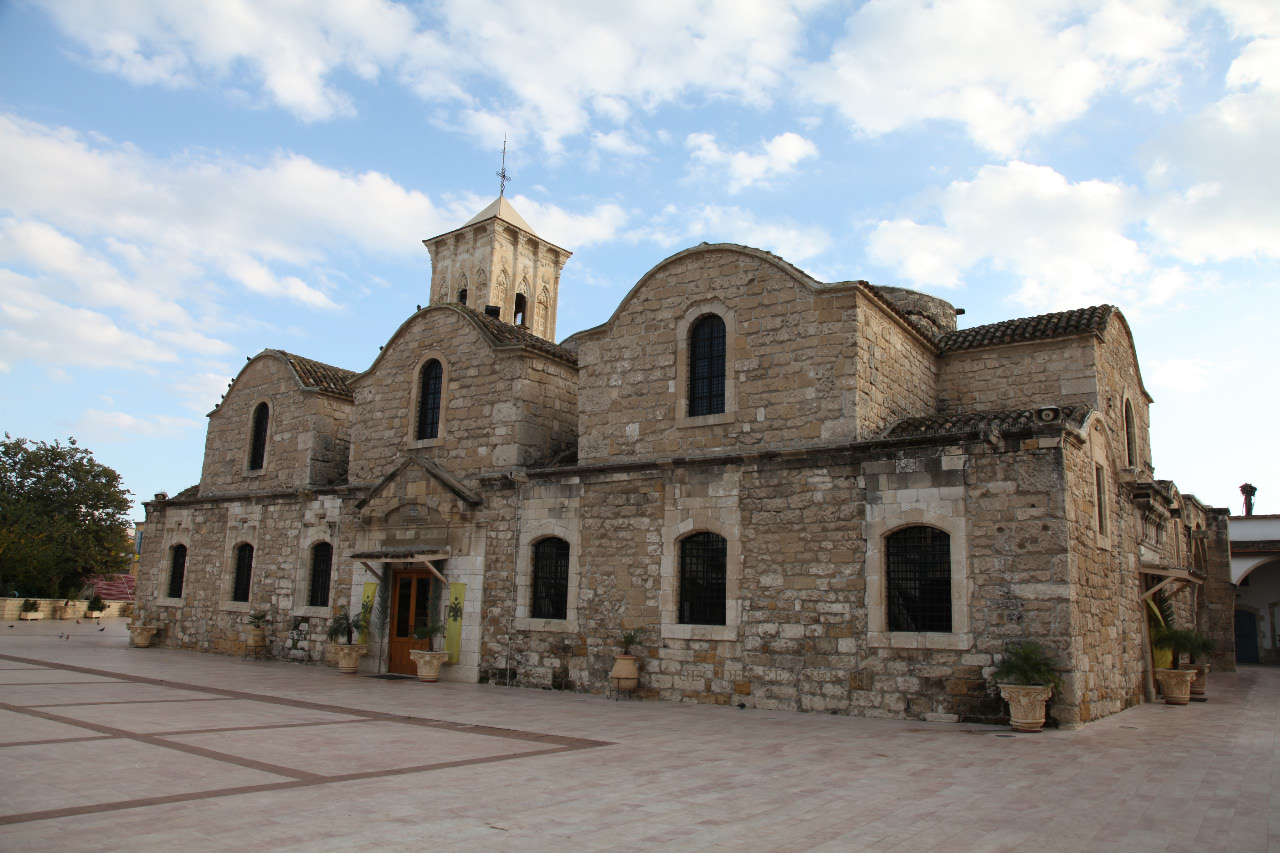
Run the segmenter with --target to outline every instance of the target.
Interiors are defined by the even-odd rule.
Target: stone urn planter
[[[150,646],[155,635],[158,630],[158,626],[130,626],[129,628],[131,639],[131,644],[137,648],[145,648]]]
[[[1045,721],[1046,702],[1052,694],[1052,686],[1046,685],[997,684],[1001,697],[1009,703],[1011,728],[1015,731],[1030,733],[1041,732]]]
[[[19,612],[19,619],[23,621],[34,621],[43,619],[43,613],[36,611],[32,611],[28,612]]]
[[[1186,705],[1190,702],[1191,685],[1196,673],[1192,670],[1186,669],[1156,669],[1155,674],[1167,705]]]
[[[55,605],[53,618],[60,620],[65,620],[75,618],[77,614],[78,606],[73,604],[68,603],[63,605]]]
[[[338,672],[344,674],[356,674],[359,666],[359,659],[367,654],[368,650],[366,645],[360,644],[346,644],[334,643]]]
[[[265,629],[260,627],[250,627],[247,632],[247,645],[252,648],[257,648],[266,646],[267,642]]]
[[[1189,669],[1195,672],[1190,688],[1190,695],[1193,699],[1206,697],[1207,675],[1211,668],[1211,664],[1205,663],[1201,664],[1193,663],[1188,665]]]
[[[419,682],[437,682],[442,667],[448,659],[448,652],[444,651],[416,650],[411,650],[409,654],[417,667]]]
[[[638,688],[639,676],[636,656],[630,655],[618,655],[610,673],[610,683],[614,690],[620,692],[633,692]]]

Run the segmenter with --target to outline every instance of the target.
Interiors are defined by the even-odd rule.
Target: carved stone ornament
[[[1191,683],[1190,692],[1191,696],[1204,696],[1206,692],[1207,682],[1207,674],[1211,668],[1211,664],[1207,663],[1198,664],[1194,663],[1188,665],[1189,669],[1196,673]]]
[[[359,658],[365,656],[368,650],[366,645],[356,644],[349,645],[345,644],[334,644],[337,658],[337,667],[340,673],[347,674],[354,674],[358,671]]]
[[[1156,669],[1155,674],[1167,705],[1186,705],[1190,702],[1191,684],[1196,674],[1194,670],[1186,669]]]
[[[410,650],[410,656],[417,666],[419,682],[438,682],[441,668],[448,658],[448,651]]]
[[[1000,695],[1009,703],[1011,727],[1014,731],[1033,733],[1041,730],[1045,721],[1045,706],[1052,693],[1052,687],[1045,685],[1029,685],[999,684]]]
[[[134,647],[141,648],[145,648],[150,646],[154,636],[158,630],[158,626],[129,626],[131,638],[131,643]]]

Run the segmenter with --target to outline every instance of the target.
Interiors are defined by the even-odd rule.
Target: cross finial
[[[504,143],[502,153],[502,167],[496,174],[500,179],[500,197],[504,196],[505,188],[505,183],[510,179],[508,174],[505,169],[506,141],[506,137],[504,134]]]

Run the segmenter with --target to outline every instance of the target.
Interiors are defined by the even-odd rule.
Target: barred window
[[[709,314],[697,321],[690,332],[689,363],[689,405],[688,413],[690,417],[723,413],[725,409],[725,385],[726,329],[723,319],[715,314]]]
[[[333,551],[332,545],[326,542],[320,542],[313,547],[312,552],[308,606],[315,607],[325,607],[329,605],[330,588]]]
[[[680,582],[678,620],[680,624],[703,625],[726,625],[727,540],[712,532],[699,532],[684,538],[680,543]]]
[[[252,545],[242,543],[236,550],[236,564],[233,588],[232,600],[238,602],[248,602],[249,598],[252,570],[253,554],[254,550]]]
[[[568,582],[570,547],[566,541],[552,536],[539,541],[534,545],[533,558],[531,616],[540,619],[567,619]]]
[[[180,544],[175,546],[172,551],[171,569],[168,588],[168,598],[181,598],[183,589],[187,554],[187,549],[185,545]]]
[[[422,368],[420,374],[416,438],[419,440],[438,438],[443,369],[440,361],[431,358]]]
[[[259,470],[264,467],[265,453],[267,441],[269,414],[269,406],[265,402],[260,404],[254,409],[251,446],[249,465],[249,470]]]
[[[886,542],[887,566],[886,579],[888,631],[951,632],[952,626],[950,536],[944,531],[929,526],[912,526],[888,535]]]

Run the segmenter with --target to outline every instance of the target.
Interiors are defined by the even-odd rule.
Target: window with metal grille
[[[416,439],[421,440],[438,438],[438,433],[443,372],[441,363],[435,359],[431,359],[423,366],[420,375]]]
[[[183,588],[185,572],[185,566],[187,555],[187,549],[185,545],[179,544],[174,547],[172,552],[171,569],[168,588],[168,598],[181,598]]]
[[[690,333],[689,362],[689,395],[688,414],[691,417],[725,412],[725,372],[726,328],[722,318],[714,314],[709,314],[697,321]]]
[[[247,544],[241,544],[236,550],[236,565],[233,589],[232,600],[238,602],[248,602],[249,598],[254,546]]]
[[[887,567],[886,578],[888,630],[893,631],[932,632],[950,632],[952,628],[950,537],[945,531],[926,526],[915,526],[899,530],[886,538]]]
[[[267,441],[269,414],[269,406],[265,402],[260,404],[254,409],[250,459],[249,464],[249,470],[259,470],[264,467],[265,453]]]
[[[316,543],[312,550],[312,555],[308,606],[317,607],[325,607],[329,605],[330,585],[333,551],[332,545],[326,542]]]
[[[726,625],[726,613],[727,541],[719,535],[708,532],[699,532],[684,538],[680,543],[680,582],[678,619],[680,624],[707,625]]]
[[[531,617],[542,619],[567,619],[568,582],[570,547],[566,541],[553,537],[539,540],[534,546],[533,555]]]

